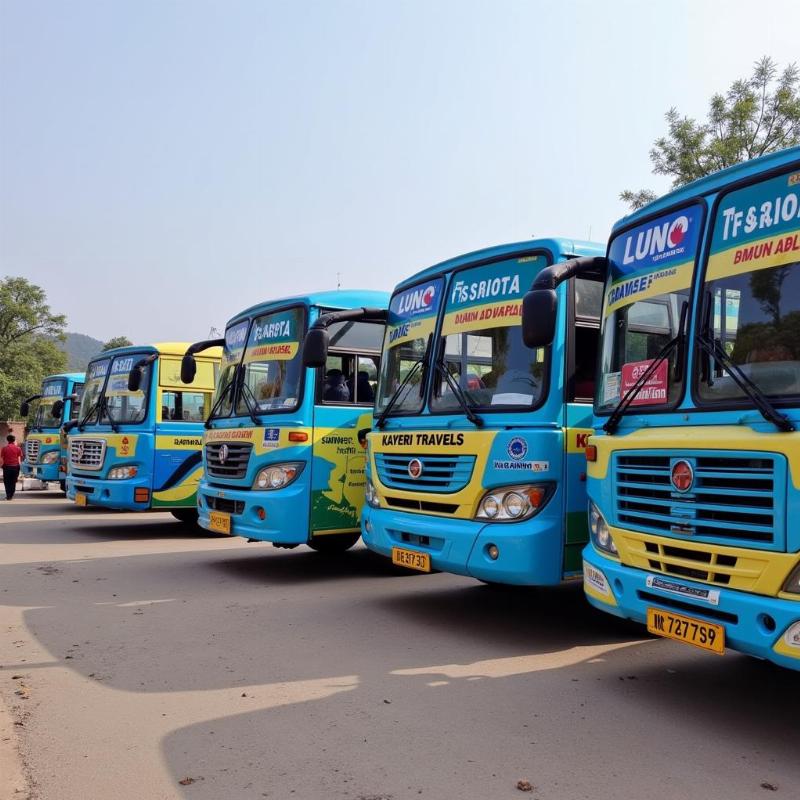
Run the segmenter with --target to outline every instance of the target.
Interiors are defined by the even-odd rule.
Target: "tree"
[[[0,282],[0,419],[18,418],[20,401],[39,392],[43,377],[64,370],[66,366],[67,356],[57,345],[64,340],[64,329],[66,322],[64,315],[53,314],[48,304],[44,290],[21,277],[7,277]]]
[[[707,121],[702,122],[683,116],[673,107],[666,114],[667,134],[656,140],[650,154],[654,174],[671,176],[673,189],[719,170],[800,143],[800,71],[794,63],[780,71],[771,58],[765,56],[755,63],[751,77],[735,81],[724,95],[716,93],[710,101]],[[637,191],[622,191],[619,197],[635,210],[657,198],[654,192],[645,189]]]
[[[110,339],[103,345],[102,351],[104,352],[116,348],[130,346],[134,343],[124,336],[118,336]]]

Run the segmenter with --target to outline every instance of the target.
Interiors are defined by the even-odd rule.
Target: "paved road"
[[[288,552],[261,545],[188,533],[169,517],[80,511],[51,493],[29,493],[0,506],[0,696],[0,795],[58,800],[248,799],[367,800],[519,798],[613,800],[632,798],[799,798],[798,676],[738,655],[714,657],[674,643],[643,638],[639,629],[588,609],[575,586],[546,590],[497,590],[455,576],[403,574],[361,547],[332,562],[303,548]],[[531,781],[530,795],[515,788],[518,780]]]

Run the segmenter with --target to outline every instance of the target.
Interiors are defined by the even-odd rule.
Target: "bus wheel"
[[[357,542],[360,537],[359,533],[353,534],[337,534],[325,535],[313,538],[308,542],[308,546],[317,552],[324,554],[333,554],[342,553],[351,548]]]
[[[173,516],[181,522],[187,525],[197,525],[198,519],[198,513],[196,509],[192,508],[187,508],[185,509],[175,509],[170,512]]]
[[[66,497],[67,490],[66,486],[66,482],[65,480],[60,480],[59,482],[61,491]]]

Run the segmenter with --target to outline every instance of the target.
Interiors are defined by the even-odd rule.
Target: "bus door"
[[[316,371],[311,486],[311,536],[359,531],[366,481],[366,433],[371,426],[384,328],[382,324],[362,322],[342,322],[330,326],[330,344],[326,366]]]
[[[194,507],[196,500],[195,495],[202,471],[202,424],[210,413],[211,393],[214,377],[214,364],[198,359],[195,379],[192,385],[183,384],[180,379],[180,359],[162,356],[158,358],[159,370],[159,381],[155,413],[156,429],[154,457],[153,506]]]
[[[563,570],[566,577],[582,571],[582,551],[588,539],[585,449],[591,432],[592,408],[594,397],[603,285],[600,281],[579,278],[571,281],[567,288],[571,296],[569,303],[566,352],[564,469],[565,505],[565,538]]]

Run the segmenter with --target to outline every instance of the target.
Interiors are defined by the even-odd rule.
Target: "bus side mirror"
[[[21,417],[28,417],[30,410],[30,406],[28,401],[23,401],[20,406],[20,413]]]
[[[524,344],[529,348],[543,347],[551,344],[555,335],[557,304],[556,290],[552,289],[532,289],[525,294],[522,305],[522,333]]]
[[[64,407],[64,401],[61,399],[57,399],[53,404],[51,412],[51,417],[55,418],[60,417],[63,411]]]
[[[182,358],[180,374],[181,380],[184,384],[189,384],[193,383],[196,373],[196,361],[193,355],[187,352]]]
[[[329,335],[327,330],[322,328],[311,328],[306,335],[303,347],[303,364],[307,367],[324,367],[327,360],[329,341]]]
[[[141,365],[136,365],[131,370],[128,376],[128,392],[136,392],[140,390],[143,374],[143,369]]]

